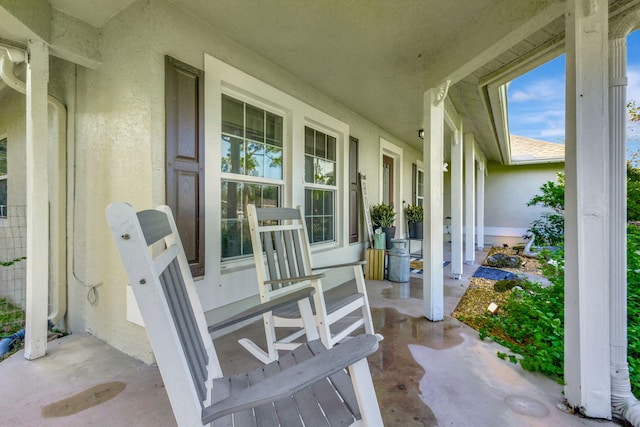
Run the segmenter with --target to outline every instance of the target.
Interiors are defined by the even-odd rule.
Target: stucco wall
[[[542,213],[551,210],[537,206],[526,206],[531,198],[540,193],[539,189],[542,184],[548,181],[555,181],[557,172],[564,172],[564,164],[556,164],[525,165],[517,166],[503,166],[496,163],[488,163],[488,174],[485,180],[485,244],[490,245],[514,244],[524,242],[522,236],[529,227],[532,221],[539,218]]]
[[[204,53],[209,54],[310,105],[349,124],[351,134],[360,140],[360,170],[367,174],[368,182],[379,182],[379,142],[382,137],[404,149],[404,200],[410,199],[410,162],[420,154],[413,146],[409,146],[257,55],[236,44],[210,26],[166,1],[139,0],[102,28],[101,52],[103,63],[97,70],[78,69],[76,129],[77,156],[76,219],[76,272],[88,283],[100,283],[98,301],[95,305],[83,304],[86,328],[102,339],[127,353],[145,360],[151,359],[143,328],[126,321],[126,278],[104,220],[104,209],[111,201],[122,200],[130,202],[138,209],[152,207],[165,202],[164,155],[164,56],[168,55],[203,70]],[[212,295],[221,281],[254,280],[253,271],[245,269],[228,273],[224,278],[208,277],[197,283],[206,311],[215,305]],[[349,245],[337,251],[355,259],[361,256],[362,245]],[[379,201],[377,186],[369,186],[370,204]],[[76,304],[82,304],[78,296],[87,290],[81,286],[75,286]],[[218,197],[215,189],[207,188],[207,197]],[[223,303],[240,303],[232,300]],[[207,245],[219,243],[207,241]],[[208,272],[214,266],[207,265]]]
[[[8,173],[10,179],[8,179],[8,204],[24,206],[26,202],[25,187],[26,189],[25,178],[26,161],[25,154],[26,129],[25,124],[25,111],[26,105],[25,96],[10,89],[0,101],[0,137],[7,137]]]

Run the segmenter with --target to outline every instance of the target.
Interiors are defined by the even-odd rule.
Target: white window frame
[[[305,176],[304,185],[304,190],[311,189],[324,190],[333,192],[334,200],[333,211],[333,240],[329,240],[310,244],[314,247],[330,247],[335,246],[340,243],[340,238],[338,232],[339,221],[338,200],[340,190],[338,186],[339,176],[339,171],[344,168],[346,158],[343,156],[344,148],[344,139],[341,139],[334,131],[319,124],[309,122],[304,126],[323,133],[336,139],[336,145],[335,176],[333,185],[314,183],[307,182]],[[344,229],[348,229],[348,224],[342,224]],[[304,165],[306,166],[306,157]],[[304,155],[307,155],[305,150]],[[306,196],[305,201],[306,204]]]
[[[230,178],[221,172],[221,106],[223,93],[253,105],[270,111],[283,117],[283,179],[275,181],[259,178],[258,182],[282,182],[281,205],[291,207],[304,206],[305,196],[304,167],[300,167],[304,162],[304,128],[308,125],[337,138],[335,212],[336,224],[334,224],[336,242],[314,245],[312,253],[324,250],[348,245],[348,195],[345,187],[348,180],[348,171],[345,166],[348,152],[349,125],[294,97],[205,53],[204,58],[205,80],[205,182],[205,216],[206,244],[205,259],[207,270],[202,280],[206,283],[215,280],[215,285],[220,288],[215,301],[205,299],[203,305],[216,306],[226,301],[235,300],[253,295],[253,288],[247,287],[230,286],[230,282],[245,274],[247,280],[256,280],[252,271],[253,257],[248,257],[221,261],[220,227],[222,213],[220,191],[222,178]],[[241,178],[247,182],[257,178],[244,175],[231,174],[234,180]]]
[[[251,175],[220,171],[220,185],[216,188],[221,189],[222,181],[233,181],[245,184],[256,184],[276,186],[280,188],[279,195],[279,206],[283,206],[283,196],[286,187],[285,182],[285,165],[287,161],[287,151],[285,147],[286,112],[273,105],[267,103],[260,99],[251,97],[247,95],[229,88],[223,88],[220,95],[222,100],[222,95],[226,95],[234,99],[277,115],[283,118],[283,139],[282,154],[283,158],[282,175],[280,179],[274,178],[253,176]],[[220,258],[222,263],[227,263],[237,261],[242,261],[253,256],[250,254],[246,254],[222,259],[222,252]],[[220,143],[219,150],[220,157],[222,158],[221,147]],[[219,224],[221,228],[222,221],[222,217]],[[220,213],[221,218],[223,213]]]

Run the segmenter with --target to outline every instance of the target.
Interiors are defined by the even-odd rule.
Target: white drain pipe
[[[58,324],[65,316],[67,307],[66,276],[66,245],[65,241],[66,219],[66,165],[67,111],[65,105],[53,96],[48,95],[48,103],[53,109],[55,117],[54,123],[56,139],[55,143],[49,147],[49,157],[53,160],[50,179],[52,183],[53,192],[50,196],[49,204],[50,208],[50,245],[51,249],[50,256],[51,263],[50,278],[53,282],[51,312],[48,318],[52,326]],[[26,96],[26,84],[14,75],[14,65],[26,61],[25,53],[21,50],[0,46],[0,78],[11,88]]]

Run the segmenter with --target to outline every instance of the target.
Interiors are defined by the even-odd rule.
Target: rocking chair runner
[[[313,301],[314,318],[324,345],[329,349],[362,326],[367,334],[374,334],[373,327],[362,268],[363,261],[320,268],[315,270],[311,269],[311,256],[304,214],[301,208],[258,208],[249,203],[247,211],[260,294],[262,303],[311,285],[316,290]],[[300,345],[294,341],[306,332],[300,313],[294,305],[273,310],[263,316],[267,345],[267,352],[245,337],[239,341],[247,350],[264,363],[278,359],[278,350],[291,350]],[[317,272],[337,268],[353,268],[357,291],[351,294],[327,297],[322,288],[321,279],[325,274]],[[279,339],[276,336],[276,328],[293,328],[297,328],[287,336]]]
[[[377,339],[370,335],[361,335],[329,351],[317,340],[306,343],[277,361],[244,374],[224,378],[213,343],[208,333],[206,322],[171,211],[165,206],[136,213],[129,204],[116,203],[108,206],[106,216],[140,309],[178,425],[183,426],[207,425],[224,426],[332,425],[383,425],[366,359],[377,347]],[[297,301],[298,308],[306,320],[307,334],[310,339],[318,337],[312,321],[309,298],[314,289],[302,289],[287,300],[280,298],[237,315],[208,329],[218,329]],[[159,254],[153,258],[148,247],[163,241],[163,248],[153,247]]]

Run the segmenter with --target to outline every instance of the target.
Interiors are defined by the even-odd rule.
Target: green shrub
[[[408,222],[423,222],[423,207],[418,205],[408,205],[405,210],[406,218]]]
[[[630,221],[640,221],[640,169],[632,167],[631,163],[627,161],[627,219]]]
[[[627,287],[627,313],[628,325],[627,329],[628,345],[628,360],[630,372],[631,385],[634,393],[640,392],[640,229],[636,226],[630,225],[627,229]]]
[[[537,240],[536,245],[557,246],[562,244],[564,240],[564,208],[565,178],[564,173],[557,173],[557,182],[549,181],[543,184],[540,188],[541,193],[533,197],[526,205],[531,206],[538,205],[552,209],[554,211],[543,213],[540,218],[532,222],[531,226],[528,231],[533,232]]]
[[[481,339],[489,337],[518,355],[508,355],[510,362],[518,361],[525,370],[541,372],[562,382],[564,359],[563,347],[564,343],[564,274],[563,251],[552,253],[544,250],[541,259],[544,265],[543,271],[553,285],[545,287],[538,283],[523,281],[519,286],[524,289],[514,289],[507,302],[494,316],[488,313],[481,315],[479,320],[481,325],[479,332]],[[548,257],[552,263],[545,263],[543,257]],[[504,353],[501,358],[507,358]]]
[[[371,219],[374,225],[378,227],[392,227],[395,220],[395,213],[392,206],[387,204],[380,204],[374,205],[371,209]]]

